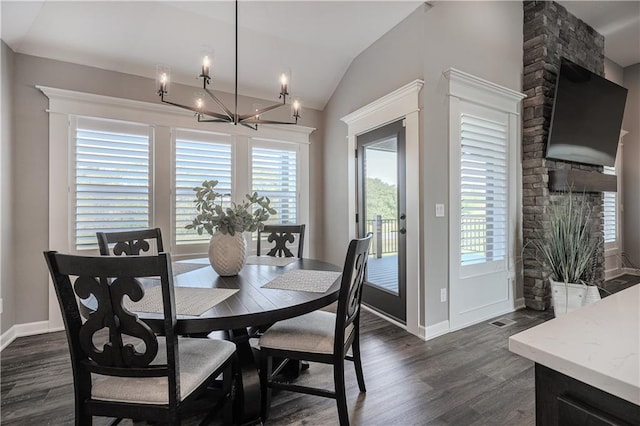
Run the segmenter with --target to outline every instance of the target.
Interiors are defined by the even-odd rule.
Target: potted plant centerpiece
[[[583,306],[588,298],[590,303],[601,298],[596,285],[586,285],[585,277],[594,259],[599,243],[590,232],[589,222],[592,215],[592,210],[585,196],[573,193],[569,191],[566,195],[551,203],[546,209],[549,226],[538,234],[536,238],[530,241],[535,251],[535,258],[549,275],[555,316],[559,316]]]
[[[270,207],[270,199],[259,195],[255,192],[245,196],[246,200],[238,203],[230,202],[227,206],[223,205],[224,198],[230,197],[230,194],[223,194],[216,191],[217,180],[205,180],[202,185],[194,188],[196,197],[195,206],[198,213],[191,224],[186,225],[185,229],[195,229],[201,236],[205,230],[211,237],[208,254],[210,262],[214,270],[221,276],[232,276],[238,274],[246,262],[247,245],[243,232],[252,232],[263,229],[265,221],[269,219],[270,215],[276,214],[276,210]]]

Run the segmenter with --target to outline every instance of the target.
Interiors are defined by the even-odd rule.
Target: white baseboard
[[[449,323],[448,319],[444,321],[425,327],[425,340],[429,340],[448,333],[450,330]]]
[[[633,275],[640,276],[640,270],[631,268],[626,268],[626,267],[622,269],[623,273],[624,274],[628,274]]]
[[[13,326],[0,336],[0,351],[4,350],[10,343],[14,341],[16,337],[16,333],[15,326]]]
[[[405,324],[400,323],[400,322],[381,313],[376,310],[369,307],[363,304],[361,304],[361,308],[362,308],[383,319],[405,330],[407,330],[407,328]]]
[[[3,350],[12,342],[17,338],[46,333],[65,330],[63,327],[49,328],[49,321],[40,321],[38,322],[20,324],[16,324],[0,336],[0,351]]]

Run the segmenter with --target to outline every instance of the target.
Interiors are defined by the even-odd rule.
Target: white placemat
[[[285,266],[290,264],[299,260],[298,258],[294,257],[285,257],[263,256],[248,256],[247,259],[246,264],[264,265],[275,266]]]
[[[237,289],[202,288],[184,287],[174,287],[176,306],[176,313],[179,315],[191,315],[198,316],[237,292]],[[160,285],[146,289],[144,297],[138,302],[132,302],[129,298],[124,298],[124,305],[127,310],[134,312],[163,313],[162,294]]]
[[[177,262],[173,262],[172,265],[173,274],[174,276],[189,272],[198,269],[202,268],[207,266],[207,265],[195,263]]]
[[[261,287],[264,288],[302,291],[318,293],[323,293],[327,291],[341,274],[340,272],[309,270],[294,270],[285,273]]]

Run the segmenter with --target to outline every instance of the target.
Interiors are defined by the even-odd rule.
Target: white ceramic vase
[[[238,274],[245,264],[247,251],[247,244],[243,233],[237,233],[234,235],[226,234],[216,231],[211,238],[208,253],[210,262],[213,269],[221,276],[233,276]]]
[[[552,297],[554,309],[554,315],[558,317],[575,310],[583,306],[587,290],[587,286],[583,284],[579,284],[559,282],[551,280]]]

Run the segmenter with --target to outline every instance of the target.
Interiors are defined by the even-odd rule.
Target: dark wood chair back
[[[295,257],[291,250],[287,247],[287,243],[292,244],[295,242],[297,233],[298,249],[296,257],[301,258],[303,257],[305,226],[306,225],[302,224],[300,225],[265,225],[263,231],[258,231],[257,248],[257,255],[261,255],[261,234],[268,234],[267,241],[271,243],[275,241],[275,246],[266,253],[268,256],[283,257]]]
[[[170,255],[165,253],[155,256],[109,257],[86,257],[61,254],[50,250],[45,254],[62,313],[70,349],[77,397],[90,395],[91,373],[123,377],[167,377],[169,386],[168,393],[170,404],[175,404],[180,394],[178,355],[177,337],[174,332],[176,324],[175,302]],[[122,307],[125,294],[134,302],[140,301],[145,294],[139,279],[145,277],[160,277],[164,311],[164,331],[167,351],[166,364],[150,364],[158,353],[158,340],[152,330],[134,314]],[[76,296],[82,299],[95,298],[96,308],[83,325]],[[100,349],[95,346],[94,335],[103,330],[99,335],[107,340]],[[144,347],[124,342],[132,337],[144,342]]]
[[[161,232],[160,228],[151,228],[138,230],[115,232],[97,232],[96,234],[101,255],[106,256],[113,254],[117,256],[124,255],[140,255],[140,252],[149,252],[151,247],[148,240],[155,240],[157,253],[164,252]],[[110,252],[109,245],[115,243],[113,249],[113,253]]]
[[[336,328],[334,342],[334,354],[344,357],[346,350],[350,347],[355,334],[353,333],[349,336],[345,336],[346,331],[348,326],[353,324],[355,330],[359,330],[359,320],[363,286],[366,274],[366,270],[369,253],[370,243],[372,239],[372,235],[370,232],[366,237],[352,240],[349,245],[343,269],[336,313]]]

